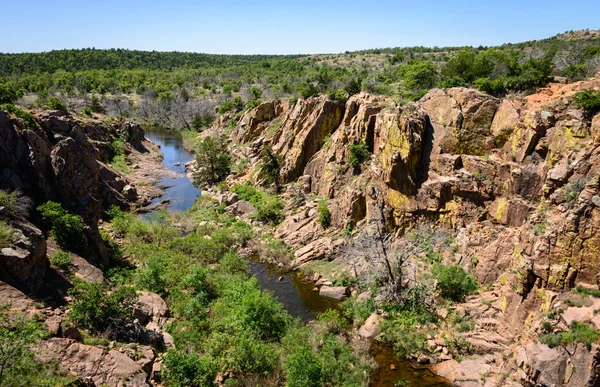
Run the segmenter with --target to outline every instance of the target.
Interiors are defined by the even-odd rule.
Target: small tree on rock
[[[199,184],[207,184],[211,185],[223,180],[229,175],[231,168],[231,156],[227,151],[227,146],[224,139],[218,136],[209,136],[200,141],[198,145],[196,160],[198,170],[194,175],[195,181]]]

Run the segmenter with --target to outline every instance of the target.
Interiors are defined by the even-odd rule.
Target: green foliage
[[[214,386],[214,380],[216,376],[217,370],[216,364],[211,358],[193,353],[188,354],[181,350],[171,350],[165,355],[164,362],[166,370],[162,375],[168,386],[181,387],[205,387]]]
[[[543,335],[538,340],[552,348],[558,346],[568,345],[574,342],[584,343],[589,350],[591,349],[591,345],[598,342],[600,335],[600,331],[592,328],[589,324],[575,321],[574,320],[569,331],[558,333],[550,333]]]
[[[300,87],[300,94],[304,99],[317,96],[320,94],[319,88],[316,86],[311,82],[307,82],[306,84]]]
[[[400,75],[404,81],[404,85],[413,99],[419,99],[426,91],[435,86],[437,81],[438,71],[436,66],[430,60],[420,59],[412,59],[398,70]]]
[[[280,170],[283,163],[283,156],[276,154],[273,150],[269,145],[265,145],[262,149],[260,153],[260,158],[261,162],[258,177],[263,180],[269,185],[274,184],[279,185],[279,180]]]
[[[12,227],[5,222],[1,220],[0,221],[0,248],[2,248],[11,247],[14,241],[14,231]]]
[[[55,253],[56,254],[51,257],[49,257],[50,262],[57,267],[63,270],[68,270],[70,265],[73,261],[73,257],[68,254],[67,252],[60,250]]]
[[[366,144],[362,142],[361,143],[350,145],[349,150],[350,153],[348,158],[348,162],[351,167],[356,168],[360,167],[361,164],[371,155]]]
[[[324,381],[324,377],[322,368],[323,366],[321,359],[307,346],[299,346],[287,357],[284,366],[287,382],[286,387],[321,387]]]
[[[66,110],[66,106],[65,105],[61,99],[55,96],[52,96],[48,98],[47,104],[47,108],[51,110]]]
[[[341,303],[344,313],[348,317],[358,321],[362,325],[372,313],[376,311],[377,305],[372,297],[370,297],[363,301],[359,303],[357,298],[353,297],[346,300]]]
[[[331,222],[331,213],[328,207],[328,202],[327,198],[324,198],[319,201],[318,207],[317,205],[317,210],[319,214],[318,222],[320,223],[322,227],[327,228],[330,226]]]
[[[438,282],[437,287],[443,297],[456,301],[462,301],[466,296],[475,292],[478,288],[477,281],[472,276],[465,272],[461,266],[455,265],[450,265],[446,266],[439,264],[434,267],[433,273]]]
[[[9,104],[4,104],[0,106],[3,110],[13,114],[19,118],[23,120],[27,127],[28,128],[34,130],[41,130],[34,117],[31,113],[25,111],[13,105]]]
[[[599,112],[600,112],[600,90],[598,91],[591,89],[587,89],[574,95],[573,100],[575,106],[581,109],[583,109],[588,116],[592,116]]]
[[[0,386],[34,386],[47,387],[75,385],[75,379],[65,375],[60,371],[59,364],[39,362],[30,347],[46,336],[46,332],[38,322],[13,315],[5,306],[0,306]]]
[[[228,153],[225,139],[218,136],[209,136],[198,142],[196,159],[198,170],[194,177],[197,183],[202,184],[215,184],[221,181],[227,177],[231,171],[231,155]]]
[[[584,296],[592,296],[598,298],[600,298],[600,290],[596,289],[588,288],[582,286],[578,286],[573,289],[573,293],[578,294]]]
[[[133,275],[135,286],[162,294],[175,320],[167,327],[175,340],[177,348],[166,353],[162,376],[166,386],[212,385],[217,373],[232,374],[241,382],[247,377],[251,380],[282,374],[289,355],[300,345],[306,345],[317,360],[320,371],[332,386],[360,386],[365,384],[368,367],[359,361],[349,346],[340,342],[334,334],[344,322],[337,314],[327,314],[319,323],[322,338],[315,339],[308,333],[310,329],[293,320],[278,301],[268,292],[262,291],[257,279],[249,276],[248,260],[239,256],[231,247],[243,243],[254,235],[251,226],[223,213],[217,202],[201,197],[190,209],[181,214],[161,214],[148,224],[114,207],[107,212],[114,230],[123,238],[127,257],[139,264]],[[75,294],[75,300],[83,299],[85,305],[75,308],[76,312],[106,303],[107,294],[98,286],[82,298]],[[240,196],[246,200],[263,201],[267,194],[249,185],[237,187]],[[99,311],[92,309],[91,315],[96,316]],[[143,229],[138,223],[147,225]]]
[[[23,90],[17,90],[12,84],[8,83],[0,83],[0,104],[10,104],[23,96]]]
[[[254,337],[267,341],[280,339],[285,332],[290,320],[289,316],[282,307],[271,295],[260,290],[260,287],[255,277],[242,282],[230,282],[217,301],[213,304],[212,313],[212,325],[214,330],[225,333],[234,335],[244,332]]]
[[[88,107],[84,107],[82,110],[82,114],[88,116],[88,117],[92,117],[93,116],[93,112],[92,108]]]
[[[346,86],[345,85],[344,90],[348,96],[349,97],[356,94],[360,93],[362,84],[361,80],[356,78],[351,78],[348,82]]]
[[[254,216],[256,219],[262,222],[276,224],[280,223],[283,218],[282,212],[284,205],[283,201],[277,197],[257,189],[249,183],[242,184],[236,184],[231,190],[237,194],[240,200],[249,201],[257,210]]]
[[[61,247],[73,250],[73,251],[80,252],[84,250],[86,246],[86,241],[84,235],[84,226],[83,219],[79,216],[71,213],[63,209],[59,203],[49,201],[37,208],[44,220],[50,222],[51,226],[51,234],[56,240]]]
[[[381,328],[385,336],[389,341],[393,342],[396,352],[402,356],[408,356],[412,354],[417,354],[422,352],[426,346],[428,331],[425,325],[434,321],[434,317],[429,313],[419,310],[403,309],[390,318],[382,321]]]
[[[137,296],[134,288],[126,286],[118,288],[109,294],[103,289],[101,284],[95,283],[88,283],[79,279],[69,291],[69,295],[74,297],[68,317],[74,323],[78,326],[88,329],[92,332],[103,332],[108,330],[113,327],[120,326],[132,320],[133,307]]]
[[[345,89],[337,89],[333,90],[328,93],[328,97],[329,99],[334,101],[345,102],[348,100],[349,96]]]

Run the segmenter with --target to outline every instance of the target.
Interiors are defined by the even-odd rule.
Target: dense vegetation
[[[288,97],[309,97],[326,93],[330,99],[342,101],[361,91],[395,97],[399,103],[420,97],[431,87],[473,86],[494,95],[526,91],[545,84],[556,74],[577,80],[593,74],[600,68],[600,39],[563,39],[559,36],[548,39],[493,47],[398,48],[378,49],[329,55],[298,56],[236,55],[231,56],[175,52],[150,52],[115,49],[111,50],[82,49],[23,54],[0,54],[0,103],[18,102],[25,105],[60,106],[51,96],[59,97],[71,109],[104,112],[117,116],[132,116],[144,121],[191,130],[201,130],[212,122],[217,106],[219,114],[234,114],[257,105],[261,100]]]
[[[181,214],[158,214],[147,223],[115,208],[110,210],[112,232],[124,241],[124,253],[131,262],[139,262],[137,269],[122,267],[111,270],[109,274],[111,285],[118,290],[109,293],[99,285],[79,284],[70,292],[76,296],[69,316],[72,321],[95,335],[110,330],[110,324],[123,324],[130,314],[127,308],[119,308],[118,305],[130,305],[132,288],[157,292],[165,298],[175,319],[167,328],[175,338],[177,349],[165,353],[165,384],[171,386],[211,386],[217,373],[232,375],[227,385],[270,384],[286,383],[290,386],[322,385],[325,380],[332,386],[364,386],[369,368],[364,359],[346,343],[336,327],[346,322],[336,313],[323,316],[315,327],[309,327],[293,319],[269,293],[261,290],[258,281],[250,275],[247,261],[234,250],[253,237],[252,227],[224,213],[223,206],[209,199],[200,198],[191,209]],[[261,193],[248,191],[239,193],[252,200],[251,196],[260,197]],[[306,368],[305,359],[310,359],[310,367]]]

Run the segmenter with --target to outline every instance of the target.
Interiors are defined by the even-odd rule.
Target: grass
[[[584,343],[590,351],[592,343],[597,343],[600,337],[600,331],[592,328],[587,324],[574,321],[571,326],[570,330],[558,333],[548,333],[541,336],[539,340],[550,347],[565,346],[575,342]]]
[[[67,252],[60,250],[55,254],[55,255],[49,258],[50,262],[55,266],[61,269],[66,271],[68,270],[70,265],[73,261],[73,257],[68,254]]]
[[[12,227],[5,222],[0,220],[0,248],[4,248],[11,247],[13,243],[14,235],[14,231]]]

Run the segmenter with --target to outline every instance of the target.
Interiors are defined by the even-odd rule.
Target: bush
[[[328,208],[328,202],[326,198],[324,198],[320,200],[318,205],[317,210],[319,214],[318,222],[325,228],[329,227],[331,223],[331,214],[329,209]]]
[[[13,243],[14,235],[14,231],[10,225],[9,225],[5,222],[0,220],[0,249],[2,248],[11,247]]]
[[[589,350],[591,350],[591,345],[598,342],[600,335],[600,331],[592,328],[587,324],[574,321],[571,326],[571,330],[560,333],[549,333],[540,337],[540,341],[552,348],[558,346],[568,345],[574,342],[584,343]]]
[[[283,218],[282,212],[284,205],[283,201],[277,197],[266,193],[255,188],[249,183],[248,183],[234,185],[232,189],[233,192],[237,193],[240,200],[249,201],[257,210],[254,218],[262,222],[276,224],[280,223]]]
[[[71,385],[75,380],[62,374],[58,364],[40,362],[30,348],[45,336],[45,329],[36,321],[16,316],[9,312],[4,306],[0,306],[0,386],[38,386],[43,387],[66,386]]]
[[[12,103],[23,96],[23,90],[17,90],[13,85],[6,83],[0,83],[0,104],[8,103],[7,104]]]
[[[438,280],[437,287],[443,297],[460,302],[468,295],[473,293],[478,289],[478,285],[475,279],[467,273],[464,270],[461,266],[455,265],[444,266],[439,264],[434,267],[434,277]]]
[[[31,113],[25,111],[13,105],[9,104],[4,104],[0,107],[6,111],[13,114],[17,117],[23,120],[27,128],[34,130],[41,130],[34,117]]]
[[[88,117],[92,117],[93,115],[93,110],[89,107],[84,107],[82,110],[82,114],[88,116]]]
[[[217,367],[215,363],[211,358],[193,353],[188,354],[181,350],[171,350],[166,355],[164,359],[165,370],[162,375],[167,384],[177,387],[206,387],[213,386],[217,371]]]
[[[299,346],[285,360],[284,366],[287,382],[286,387],[321,387],[323,383],[322,363],[320,358],[307,346]]]
[[[86,244],[83,234],[84,230],[84,225],[83,220],[80,216],[72,214],[62,208],[59,203],[49,201],[37,208],[44,220],[51,222],[51,234],[60,246],[66,248],[79,252],[83,251]]]
[[[93,283],[89,283],[80,280],[75,282],[74,287],[69,290],[69,295],[74,297],[69,314],[69,319],[79,326],[88,329],[93,333],[100,332],[104,332],[112,328],[123,326],[132,319],[133,307],[137,298],[134,288],[130,287],[121,287],[109,294],[103,290],[101,284]]]
[[[266,144],[263,148],[260,153],[260,157],[261,163],[259,172],[258,177],[263,180],[268,184],[279,184],[279,178],[281,166],[283,163],[283,156],[276,154],[270,146]]]
[[[66,106],[65,105],[61,99],[55,96],[52,96],[48,98],[47,107],[48,109],[53,110],[66,110]]]
[[[224,139],[217,136],[210,136],[205,138],[198,143],[196,159],[198,170],[194,177],[197,183],[204,184],[215,184],[225,179],[231,171],[231,156],[227,151],[227,147]]]
[[[588,116],[592,116],[599,112],[600,112],[600,90],[596,91],[591,89],[587,89],[574,95],[573,100],[575,106],[581,109],[583,109]]]
[[[359,142],[361,143],[350,145],[349,149],[350,153],[348,159],[348,164],[354,168],[357,168],[371,155],[365,143]]]
[[[61,250],[59,250],[55,255],[49,258],[50,262],[57,267],[63,270],[68,270],[70,265],[73,261],[73,257],[68,254],[68,253]]]
[[[347,93],[344,89],[335,89],[337,90],[333,90],[328,93],[328,97],[329,99],[334,101],[345,102],[347,101],[349,97]]]

